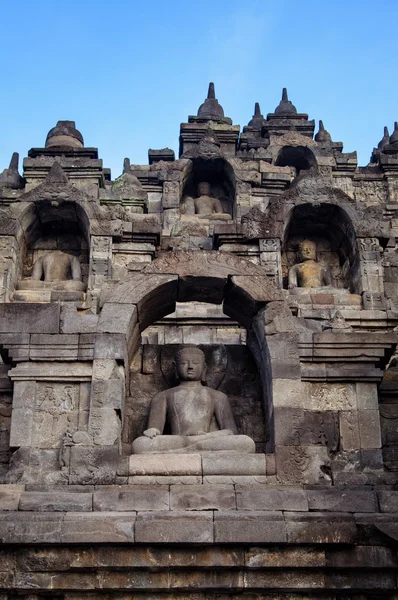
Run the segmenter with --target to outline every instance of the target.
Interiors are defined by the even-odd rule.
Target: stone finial
[[[22,189],[24,186],[24,179],[20,175],[18,169],[19,159],[19,155],[16,151],[12,155],[10,163],[8,169],[5,169],[0,175],[0,186],[5,187],[11,189]]]
[[[383,137],[378,144],[377,147],[379,150],[383,150],[387,144],[388,145],[390,142],[390,137],[389,132],[387,126],[385,126],[384,129],[384,133]]]
[[[332,141],[331,135],[329,133],[324,127],[323,122],[322,120],[319,120],[319,130],[315,136],[315,141],[319,143],[331,143]]]
[[[54,146],[63,146],[75,148],[84,148],[84,142],[82,134],[76,129],[75,122],[63,120],[64,121],[58,121],[55,127],[50,130],[47,136],[45,146],[46,148]]]
[[[265,120],[262,114],[261,113],[260,106],[258,102],[256,102],[255,105],[254,113],[252,119],[249,121],[248,126],[258,129],[262,129],[261,128],[265,122]]]
[[[222,107],[218,102],[215,96],[214,82],[210,82],[208,90],[208,94],[206,99],[204,103],[199,107],[198,111],[197,116],[204,119],[218,121],[224,118],[224,111]]]
[[[46,182],[54,184],[67,184],[69,181],[67,176],[65,172],[56,160],[51,167],[49,172],[46,178]]]
[[[286,115],[287,116],[297,114],[297,112],[296,108],[288,98],[287,89],[283,88],[281,101],[277,107],[276,108],[274,114],[282,116]]]
[[[123,174],[126,173],[130,173],[131,171],[131,164],[130,159],[126,157],[123,162]]]
[[[398,144],[398,123],[397,120],[394,124],[394,130],[389,140],[390,144]]]

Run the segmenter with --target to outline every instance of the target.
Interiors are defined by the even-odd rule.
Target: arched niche
[[[287,166],[295,168],[296,172],[296,177],[311,169],[317,169],[317,162],[314,154],[310,148],[303,146],[283,146],[280,150],[275,161],[275,166],[285,167]]]
[[[348,289],[354,293],[356,284],[353,274],[356,260],[356,236],[352,221],[344,209],[336,205],[327,203],[319,204],[300,204],[292,209],[288,218],[284,233],[282,252],[282,270],[284,287],[287,287],[287,277],[289,268],[298,262],[297,252],[299,243],[305,239],[315,242],[317,246],[317,260],[326,264],[330,267],[335,287]]]
[[[235,186],[236,188],[235,175],[232,167],[223,157],[218,157],[209,159],[202,157],[192,158],[192,167],[184,182],[182,188],[181,205],[182,211],[185,199],[189,197],[194,198],[198,197],[198,184],[202,182],[208,182],[210,185],[210,192],[211,196],[219,199],[222,205],[224,213],[234,216],[235,212]]]
[[[17,273],[18,280],[31,276],[33,265],[36,260],[46,254],[57,250],[78,257],[81,266],[83,282],[87,284],[89,263],[89,237],[90,229],[88,216],[82,206],[76,202],[64,200],[40,200],[42,201],[29,203],[19,219],[22,224],[22,231]]]
[[[261,381],[261,396],[265,437],[261,443],[267,446],[267,452],[272,452],[273,445],[272,365],[265,335],[265,323],[262,310],[269,302],[282,305],[283,296],[281,292],[264,274],[261,268],[246,260],[228,256],[224,257],[215,252],[204,252],[199,262],[196,252],[166,252],[149,266],[146,273],[133,274],[124,282],[109,288],[106,296],[102,298],[103,307],[102,311],[112,321],[116,304],[125,306],[126,317],[132,304],[136,306],[137,319],[126,318],[129,324],[128,330],[124,332],[129,353],[128,362],[137,368],[149,371],[154,368],[153,378],[159,378],[156,385],[165,386],[165,382],[159,366],[154,367],[155,358],[147,361],[144,369],[137,359],[137,355],[141,350],[141,333],[148,327],[175,311],[176,302],[205,302],[221,305],[224,314],[235,320],[247,330],[247,353]],[[153,386],[144,386],[138,395],[133,385],[132,393],[138,397],[142,419],[154,393]],[[106,321],[100,314],[101,328],[106,331]],[[131,384],[126,379],[126,388],[131,390]],[[124,439],[125,444],[129,443],[128,434]],[[126,415],[126,406],[120,412]],[[209,281],[206,288],[206,276]]]

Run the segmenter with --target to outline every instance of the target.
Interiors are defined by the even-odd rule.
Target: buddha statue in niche
[[[37,259],[33,266],[32,276],[21,280],[17,286],[17,290],[36,290],[49,289],[59,291],[72,291],[81,292],[85,290],[85,285],[82,280],[80,261],[77,257],[59,250],[55,250],[47,253]]]
[[[198,347],[187,347],[177,352],[175,364],[180,383],[176,386],[155,395],[151,401],[148,426],[143,435],[133,442],[132,449],[134,454],[153,453],[196,453],[210,451],[249,453],[255,453],[255,442],[247,435],[238,435],[235,421],[228,398],[225,394],[203,384],[206,371],[205,355]],[[171,435],[162,435],[167,420],[170,426]],[[214,430],[214,420],[218,428]]]
[[[205,219],[222,220],[228,220],[232,219],[231,215],[224,213],[221,201],[217,198],[211,196],[211,187],[209,183],[203,181],[198,184],[197,192],[198,194],[197,198],[186,197],[183,206],[182,210],[185,215],[195,215],[199,218]]]
[[[305,240],[299,243],[299,258],[300,262],[290,268],[288,276],[288,285],[289,289],[302,288],[306,289],[311,288],[328,287],[333,288],[333,284],[331,272],[329,267],[318,262],[316,256],[316,246],[315,242],[309,240]]]

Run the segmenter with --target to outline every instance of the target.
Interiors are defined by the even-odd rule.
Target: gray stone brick
[[[398,513],[398,491],[392,490],[380,490],[378,493],[380,508],[381,511],[387,513]]]
[[[264,454],[226,454],[214,452],[203,454],[202,460],[203,470],[203,475],[266,475],[266,460]]]
[[[380,418],[378,410],[361,410],[358,411],[361,448],[366,449],[381,448],[381,441]]]
[[[340,490],[330,489],[328,490],[307,490],[308,502],[310,511],[356,512],[362,512],[369,513],[378,511],[376,493],[372,491],[356,490],[342,489]]]
[[[343,543],[352,544],[356,542],[357,536],[356,524],[353,517],[338,513],[333,515],[330,513],[302,513],[286,512],[285,515],[288,543],[319,544],[336,543],[345,544]]]
[[[249,488],[241,486],[236,486],[237,506],[237,510],[252,510],[275,511],[279,510],[298,511],[308,511],[308,506],[307,495],[305,491],[301,489],[277,488],[272,488],[260,486],[257,488],[253,486]]]
[[[168,513],[162,512],[148,512],[138,513],[135,531],[135,539],[137,543],[212,543],[214,538],[213,533],[213,512],[174,511]]]
[[[284,520],[282,513],[253,511],[249,512],[231,512],[219,512],[214,514],[215,539],[215,543],[282,543],[286,542],[286,529]]]
[[[39,512],[46,511],[51,512],[64,511],[62,512],[71,511],[76,512],[92,510],[92,493],[86,493],[52,492],[53,493],[43,492],[25,492],[21,494],[19,509],[22,511],[34,511]]]
[[[139,455],[131,455],[129,461],[129,475],[174,475],[178,476],[187,475],[202,475],[202,462],[200,454],[143,454]]]
[[[136,512],[130,512],[126,513],[120,512],[103,512],[87,513],[83,514],[70,512],[65,515],[62,525],[61,539],[62,543],[101,543],[134,542],[134,528],[136,520]]]
[[[170,488],[170,508],[173,510],[234,510],[236,507],[235,490],[233,485],[207,485],[203,484],[194,486],[178,485],[172,485]]]
[[[165,510],[169,510],[169,489],[157,489],[152,486],[137,486],[123,486],[114,491],[109,490],[105,491],[95,491],[93,499],[93,511],[121,511],[123,512],[132,511]]]

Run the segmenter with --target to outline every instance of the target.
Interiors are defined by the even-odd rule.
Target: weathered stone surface
[[[109,302],[107,302],[102,309],[98,319],[97,331],[104,333],[119,333],[127,335],[134,327],[137,322],[137,309],[135,305],[131,305]]]
[[[394,513],[398,512],[398,491],[391,490],[380,490],[378,493],[379,502],[381,511],[387,513]]]
[[[212,475],[266,475],[266,463],[264,454],[236,454],[228,455],[220,453],[207,453],[202,456],[203,476]]]
[[[328,543],[339,543],[354,544],[357,538],[357,532],[354,518],[336,513],[332,518],[331,513],[303,514],[291,512],[285,514],[287,534],[287,540],[291,543],[317,544]]]
[[[93,499],[93,511],[120,511],[125,512],[130,511],[169,510],[169,492],[167,488],[164,492],[162,489],[158,490],[151,486],[146,487],[135,485],[132,490],[131,486],[120,486],[117,490],[95,491]]]
[[[195,512],[191,511],[172,511],[168,513],[162,512],[139,513],[137,517],[135,532],[135,542],[140,543],[213,543],[213,512],[199,511]]]
[[[256,548],[251,548],[247,551],[245,556],[246,560],[246,565],[250,568],[306,568],[323,567],[326,563],[325,550],[321,549],[301,547],[299,548],[264,548],[258,547]]]
[[[378,410],[358,410],[359,425],[359,429],[361,448],[365,449],[376,448],[381,448],[380,418]]]
[[[0,485],[0,511],[14,511],[18,510],[19,502],[21,495],[25,489],[24,485],[7,484],[9,485]]]
[[[144,455],[131,455],[129,459],[129,475],[156,475],[171,476],[194,475],[202,475],[202,462],[200,454],[148,454]]]
[[[371,491],[355,490],[350,490],[346,489],[340,490],[329,489],[329,490],[307,490],[309,510],[314,511],[353,512],[367,512],[365,513],[377,512],[378,508],[377,503],[376,493]]]
[[[47,492],[25,492],[21,494],[19,509],[23,511],[50,512],[54,512],[61,511],[65,512],[70,511],[74,512],[87,511],[91,511],[93,507],[93,499],[91,493],[79,493],[59,492],[59,491],[51,494]]]
[[[297,408],[287,408],[275,407],[275,442],[277,445],[292,446],[325,445],[331,450],[337,449],[338,443],[338,421],[336,412],[308,411]]]
[[[328,472],[330,460],[327,448],[323,446],[276,446],[275,451],[277,471],[277,478],[280,483],[301,483],[305,484],[318,483],[323,480],[325,482],[331,481]]]
[[[203,485],[192,485],[188,486],[184,485],[171,485],[170,490],[170,506],[171,510],[234,510],[236,506],[235,491],[233,485]]]
[[[307,495],[305,491],[301,489],[277,488],[272,488],[260,486],[256,487],[253,485],[249,487],[244,487],[237,484],[236,491],[237,510],[252,510],[275,511],[281,510],[294,511],[304,511],[308,510],[308,504]]]
[[[14,304],[0,304],[0,333],[18,333],[22,332],[39,333],[59,333],[60,306],[56,304]]]
[[[98,512],[86,514],[69,512],[65,516],[62,523],[61,542],[66,543],[107,543],[116,542],[129,543],[134,542],[134,529],[136,518],[135,512],[130,512],[126,513],[120,512]]]
[[[9,512],[0,513],[0,539],[2,543],[22,543],[26,544],[53,543],[59,543],[61,540],[61,529],[65,514],[61,512],[53,513],[41,513],[25,512],[13,513],[11,518]]]
[[[282,543],[286,542],[286,529],[284,520],[282,513],[253,511],[244,512],[216,512],[214,516],[214,522],[215,542],[224,543]]]

